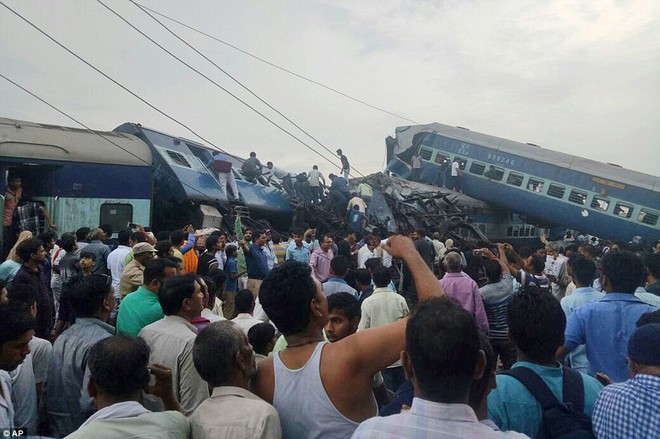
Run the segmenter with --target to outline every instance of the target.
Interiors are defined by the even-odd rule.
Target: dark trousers
[[[496,360],[498,356],[502,364],[502,370],[506,370],[510,369],[513,364],[517,361],[517,350],[514,344],[510,340],[498,339],[492,339],[491,337],[490,341],[493,348]]]
[[[382,373],[386,387],[390,390],[394,392],[402,385],[405,380],[405,374],[402,366],[383,369]]]
[[[311,202],[315,204],[320,202],[323,198],[323,190],[321,186],[310,186],[311,198]]]

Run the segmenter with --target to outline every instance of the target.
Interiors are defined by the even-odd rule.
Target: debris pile
[[[477,245],[486,245],[489,239],[471,222],[470,213],[476,208],[488,208],[486,204],[448,189],[406,180],[381,173],[376,173],[363,178],[351,179],[351,190],[355,191],[358,185],[366,183],[373,191],[371,199],[365,200],[368,204],[366,223],[364,229],[365,233],[378,229],[381,233],[424,229],[429,235],[438,232],[442,240],[451,238],[457,243],[470,241]],[[346,212],[336,212],[326,204],[312,204],[294,196],[291,204],[293,211],[293,227],[309,227],[340,235],[346,231]]]

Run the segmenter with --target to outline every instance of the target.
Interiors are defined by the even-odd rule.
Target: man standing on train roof
[[[256,156],[256,152],[250,152],[250,157],[244,161],[242,165],[241,170],[246,179],[254,181],[262,174],[263,166]]]
[[[439,166],[439,170],[434,183],[435,184],[442,187],[447,187],[447,175],[450,167],[448,159],[443,159]]]
[[[308,181],[312,204],[318,204],[323,198],[323,189],[321,185],[326,186],[325,180],[323,176],[319,170],[317,165],[313,165],[313,169],[308,173]]]
[[[339,171],[343,173],[344,180],[345,178],[347,182],[348,181],[350,170],[350,166],[349,162],[347,158],[343,153],[341,149],[337,149],[337,153],[341,160],[341,171]]]
[[[458,157],[455,157],[453,163],[452,161],[451,169],[452,185],[452,189],[462,193],[461,184],[461,176],[460,165]]]
[[[228,183],[231,190],[232,196],[236,199],[240,198],[235,178],[232,169],[233,163],[227,159],[226,155],[217,152],[213,157],[212,167],[217,173],[217,178],[223,191],[227,192],[227,185]]]
[[[420,180],[422,168],[422,162],[421,157],[417,151],[412,157],[411,162],[411,173],[412,171],[411,179],[416,182]]]
[[[269,161],[267,164],[267,171],[264,172],[264,176],[268,177],[267,182],[269,185],[273,177],[281,180],[283,189],[290,195],[292,195],[294,191],[292,179],[291,175],[286,171],[278,167],[274,166],[273,162]]]

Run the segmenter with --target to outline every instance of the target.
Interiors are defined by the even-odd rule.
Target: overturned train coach
[[[73,231],[80,227],[109,224],[116,230],[126,227],[127,223],[138,223],[159,230],[172,230],[189,223],[199,227],[210,225],[219,226],[223,215],[231,214],[236,206],[256,217],[281,218],[284,222],[291,215],[288,196],[279,189],[249,182],[240,173],[241,159],[226,155],[235,165],[234,170],[241,199],[230,202],[225,188],[221,188],[210,164],[215,150],[198,143],[142,127],[138,124],[125,123],[113,131],[95,131],[0,118],[0,194],[5,194],[8,174],[21,176],[24,195],[33,201],[40,202],[49,212],[60,231]]]
[[[461,188],[467,195],[546,224],[553,224],[591,234],[607,239],[628,241],[637,235],[652,243],[660,239],[660,178],[623,168],[617,165],[599,162],[545,149],[533,144],[525,144],[474,132],[464,128],[435,123],[426,125],[400,127],[396,129],[396,136],[387,138],[388,170],[405,178],[411,178],[410,164],[413,154],[418,153],[422,160],[421,181],[430,183],[445,180],[451,185],[448,164],[457,159],[461,172]]]

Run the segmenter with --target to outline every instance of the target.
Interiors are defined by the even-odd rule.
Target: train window
[[[557,198],[563,198],[565,193],[565,188],[564,186],[553,183],[551,183],[548,188],[547,194],[550,196]]]
[[[507,184],[519,187],[522,185],[524,178],[523,174],[519,174],[514,172],[510,172],[507,179]]]
[[[430,149],[425,147],[421,147],[419,151],[419,154],[422,160],[430,161],[433,151]]]
[[[435,155],[434,162],[437,164],[441,164],[445,162],[445,161],[449,161],[449,156],[442,154],[439,153]]]
[[[470,173],[478,175],[482,175],[484,172],[485,168],[485,164],[477,162],[472,162],[472,163],[469,170]]]
[[[457,160],[459,164],[459,169],[461,170],[465,170],[467,162],[467,160],[457,156],[456,157],[455,155],[454,160]]]
[[[597,196],[594,196],[591,203],[591,207],[598,210],[607,211],[608,208],[610,204],[610,200],[606,198],[602,197],[595,195]]]
[[[530,177],[528,182],[527,185],[527,189],[534,192],[541,193],[543,189],[544,184],[544,180],[539,179],[534,177]]]
[[[660,214],[656,211],[651,211],[653,210],[642,208],[638,217],[638,221],[644,223],[644,224],[655,225],[657,224]]]
[[[504,169],[490,164],[488,170],[483,175],[490,179],[497,181],[501,181],[504,175]]]
[[[193,168],[187,160],[185,156],[175,151],[170,150],[166,148],[166,152],[169,158],[177,165],[189,168]]]
[[[587,197],[587,193],[579,190],[573,189],[571,191],[569,195],[569,200],[570,202],[582,205],[586,204]]]
[[[614,214],[623,218],[631,218],[633,211],[633,206],[631,205],[620,202],[617,202],[617,203],[614,208],[613,212]]]
[[[510,237],[511,237],[513,232],[513,228],[512,226],[508,226],[507,231],[507,236]]]
[[[130,204],[125,204],[103,203],[100,208],[100,224],[107,224],[111,225],[113,230],[119,231],[125,228],[127,224],[133,221],[133,206]]]

